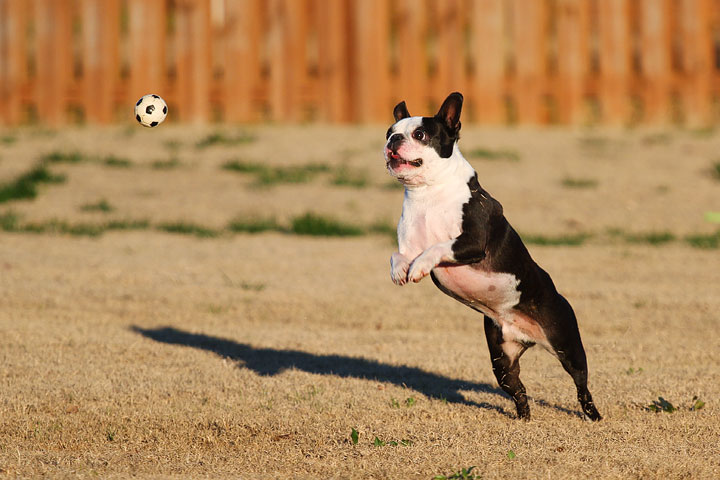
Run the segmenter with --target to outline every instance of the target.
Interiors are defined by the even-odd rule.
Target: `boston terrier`
[[[458,149],[462,95],[456,92],[447,97],[434,117],[411,116],[403,100],[393,110],[395,122],[387,131],[384,153],[387,170],[405,186],[402,214],[397,229],[399,251],[391,256],[391,280],[398,285],[419,281],[428,275],[441,291],[484,315],[484,328],[494,373],[501,388],[514,400],[519,418],[529,420],[530,412],[525,388],[520,379],[519,357],[531,346],[539,344],[555,355],[574,380],[579,401],[586,418],[596,421],[602,418],[595,406],[587,386],[588,368],[575,314],[569,303],[557,290],[550,277],[531,257],[520,237],[504,217],[502,205],[480,186],[477,174]]]

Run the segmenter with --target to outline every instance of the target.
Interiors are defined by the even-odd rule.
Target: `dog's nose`
[[[404,139],[404,136],[401,134],[396,133],[396,134],[391,135],[389,139],[388,138],[387,148],[392,151],[396,153],[400,145]]]

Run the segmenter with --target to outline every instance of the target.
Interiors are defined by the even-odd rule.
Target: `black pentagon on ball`
[[[139,106],[141,103],[143,99],[144,98],[141,98],[137,101],[136,106]]]
[[[139,114],[137,114],[136,117],[135,117],[138,122],[142,123]]]
[[[153,94],[152,97],[157,99],[161,98],[157,95]]]
[[[167,106],[164,106],[163,109],[163,114],[167,114]]]
[[[154,127],[158,125],[160,123],[156,121],[154,121],[150,123],[150,127]]]
[[[155,109],[155,106],[153,105],[148,105],[145,110],[147,114],[152,114]]]

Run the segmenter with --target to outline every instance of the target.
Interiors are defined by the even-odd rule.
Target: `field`
[[[503,203],[506,215],[577,312],[590,367],[590,388],[604,420],[593,424],[582,421],[571,379],[552,356],[536,346],[521,361],[533,417],[529,423],[516,420],[513,404],[495,385],[479,315],[440,293],[429,280],[398,288],[389,280],[389,258],[395,247],[392,230],[401,210],[402,192],[385,172],[381,152],[386,127],[295,126],[189,128],[169,125],[151,131],[135,128],[49,130],[36,128],[0,131],[0,477],[182,477],[390,479],[477,478],[720,478],[720,223],[720,133],[712,130],[464,129],[461,148],[478,171],[481,184]]]

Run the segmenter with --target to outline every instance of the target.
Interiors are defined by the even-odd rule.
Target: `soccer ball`
[[[166,102],[159,96],[154,94],[150,94],[144,96],[137,101],[135,108],[135,118],[140,124],[146,127],[156,127],[165,120],[168,110]]]

